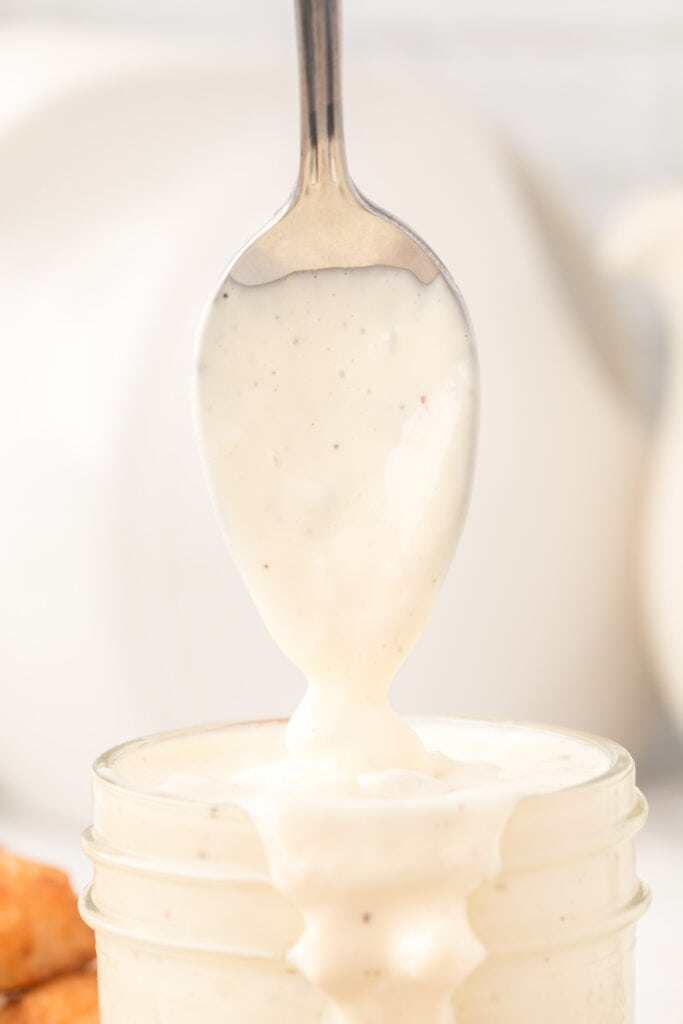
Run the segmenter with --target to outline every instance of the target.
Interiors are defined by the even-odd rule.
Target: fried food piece
[[[92,969],[62,976],[39,985],[0,1011],[0,1024],[98,1024],[99,1020],[96,974]]]
[[[96,956],[93,931],[79,918],[76,898],[66,874],[56,868],[27,861],[0,849],[0,991],[27,987],[65,972],[81,968]]]

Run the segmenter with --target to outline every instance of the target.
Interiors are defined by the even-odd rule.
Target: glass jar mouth
[[[284,920],[289,904],[275,892],[268,861],[241,785],[231,780],[244,766],[274,762],[284,755],[284,719],[221,723],[157,734],[114,747],[94,762],[95,825],[84,833],[84,849],[94,866],[95,884],[82,896],[82,914],[100,932],[178,951],[281,960],[296,938],[299,923],[285,922],[291,942],[252,932],[242,918],[246,905],[257,908],[256,921]],[[546,930],[555,920],[565,883],[576,886],[577,863],[604,897],[602,907],[579,893],[570,905],[556,939],[564,947],[627,928],[644,912],[649,901],[648,890],[625,870],[607,894],[595,880],[612,864],[632,865],[633,839],[646,818],[646,803],[635,786],[632,757],[619,744],[587,733],[524,722],[442,716],[421,716],[409,718],[429,750],[463,754],[464,779],[499,767],[504,786],[524,781],[501,836],[501,869],[497,879],[471,897],[488,948],[506,958],[522,952],[535,955],[547,942]],[[160,907],[187,895],[168,941],[166,921],[127,895],[149,892]],[[408,833],[421,826],[421,797],[412,802],[400,796],[395,805]],[[520,920],[513,933],[500,932],[496,916],[500,907]],[[239,908],[226,923],[208,925],[226,899]],[[546,900],[535,909],[532,882],[545,878]],[[486,787],[474,784],[464,799],[486,799]],[[335,797],[333,809],[346,819],[350,807]],[[364,809],[368,823],[374,820],[375,804],[372,796]],[[450,814],[448,798],[439,813]],[[349,798],[355,810],[363,799]],[[546,790],[531,788],[540,779]]]
[[[239,730],[285,730],[287,718],[237,720],[199,725],[151,734],[119,744],[103,752],[93,763],[92,772],[98,784],[120,791],[127,798],[137,798],[160,806],[181,807],[188,813],[194,808],[205,814],[206,800],[183,796],[169,792],[160,792],[157,786],[129,778],[118,767],[124,758],[134,754],[144,755],[145,751],[176,741],[225,734],[232,735]],[[577,742],[593,748],[604,756],[604,766],[588,777],[545,792],[541,791],[521,797],[522,801],[529,800],[540,801],[556,799],[559,791],[564,794],[600,787],[610,782],[617,783],[634,771],[633,759],[626,749],[616,742],[588,732],[522,720],[489,718],[449,715],[408,715],[405,719],[419,731],[420,727],[439,726],[443,727],[456,726],[484,730],[525,732],[531,736],[545,735]],[[219,813],[223,816],[232,812],[239,815],[243,814],[235,793],[236,801],[220,800]]]

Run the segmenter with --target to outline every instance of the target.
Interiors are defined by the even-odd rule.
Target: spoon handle
[[[299,178],[296,195],[325,185],[348,186],[342,122],[340,61],[340,0],[296,0],[301,102],[301,142]]]

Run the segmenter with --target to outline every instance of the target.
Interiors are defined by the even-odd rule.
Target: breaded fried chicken
[[[76,898],[66,874],[56,868],[24,860],[0,849],[0,992],[25,988],[68,971],[79,969],[95,957],[94,933],[79,917]]]
[[[92,969],[64,975],[35,987],[0,1011],[0,1024],[99,1024],[96,974]]]

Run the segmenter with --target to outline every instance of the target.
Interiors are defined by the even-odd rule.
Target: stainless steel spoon
[[[455,290],[447,271],[427,245],[402,223],[364,198],[355,187],[347,168],[343,135],[340,79],[339,0],[296,0],[299,50],[301,111],[301,144],[299,178],[293,193],[285,207],[233,260],[215,297],[218,304],[228,278],[247,285],[262,285],[297,271],[331,268],[392,267],[408,269],[425,285],[441,274]]]
[[[339,0],[297,0],[301,101],[301,155],[299,177],[290,202],[230,264],[207,315],[200,338],[196,398],[200,437],[210,484],[225,531],[250,590],[274,637],[311,679],[338,673],[334,685],[345,687],[353,673],[377,680],[381,693],[416,639],[456,542],[466,505],[476,430],[476,364],[467,315],[455,286],[439,260],[415,234],[360,195],[348,173],[343,144],[339,64]],[[381,289],[386,280],[396,281],[404,302],[421,302],[428,292],[436,303],[405,332],[397,326],[397,350],[389,353],[400,314]],[[322,612],[328,593],[350,593],[364,573],[373,579],[351,611],[344,635],[331,641],[339,609]],[[345,332],[338,321],[354,315],[353,302],[363,293],[367,317],[380,305],[388,330]],[[391,607],[395,590],[409,595],[384,632],[402,636],[393,646],[381,635],[363,635],[377,608]],[[321,325],[302,345],[280,333],[295,314]],[[323,438],[345,420],[344,469],[337,435],[315,447],[305,431]],[[333,274],[342,272],[348,309],[334,309]],[[412,609],[412,595],[421,591],[414,579],[432,559],[427,592]],[[366,377],[349,385],[351,345]],[[427,326],[449,309],[449,328],[437,338]],[[284,287],[302,306],[272,306],[274,292],[282,296]],[[342,536],[355,548],[351,558],[334,550]],[[307,525],[313,538],[326,537],[323,548],[299,537]],[[400,565],[400,588],[385,575],[392,564]],[[296,284],[313,277],[303,300]],[[324,638],[313,653],[306,645],[311,636]],[[429,389],[416,386],[432,366]],[[331,567],[321,584],[317,568],[322,562]],[[366,495],[375,487],[382,493],[373,504]],[[373,450],[374,462],[364,471],[366,453]],[[300,435],[293,439],[291,422],[301,423]],[[307,504],[302,496],[312,489],[318,497]],[[350,409],[358,409],[358,419],[349,427]],[[374,398],[358,408],[358,394]],[[338,385],[323,384],[331,371]]]

